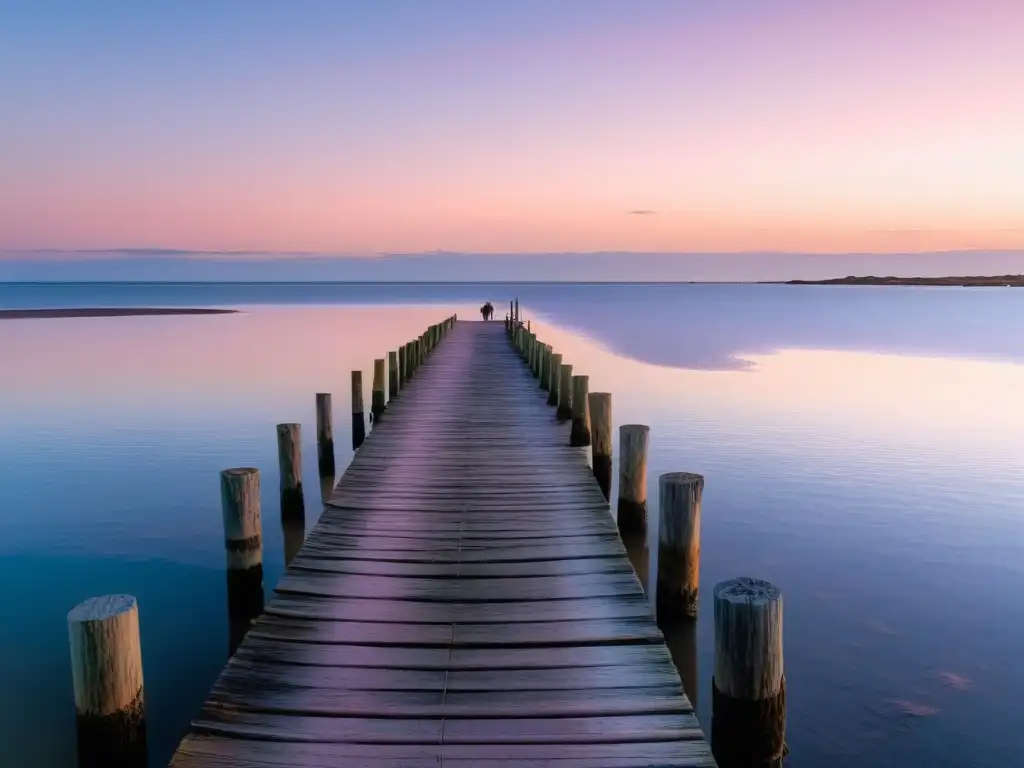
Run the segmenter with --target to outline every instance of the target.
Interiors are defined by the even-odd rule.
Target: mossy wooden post
[[[698,611],[700,550],[700,527],[701,503],[704,481],[701,475],[683,472],[662,474],[659,478],[659,510],[658,567],[656,590],[656,610],[659,623],[670,624],[675,621],[696,618]]]
[[[573,365],[563,363],[560,367],[560,376],[557,408],[556,415],[560,421],[566,421],[572,418]]]
[[[589,377],[585,375],[572,375],[571,419],[570,446],[577,447],[590,446],[591,440],[588,387],[589,387]]]
[[[316,393],[316,420],[318,459],[318,471],[320,476],[328,475],[333,476],[336,470],[333,430],[333,414],[332,395],[328,393]]]
[[[605,497],[606,501],[610,501],[612,470],[612,397],[610,393],[596,392],[588,395],[588,404],[591,428],[591,440],[593,473]]]
[[[279,464],[281,514],[285,515],[304,514],[304,497],[302,479],[302,458],[301,425],[297,423],[283,423],[276,426]]]
[[[561,371],[562,354],[558,353],[554,353],[551,357],[547,405],[553,407],[558,405]]]
[[[389,388],[388,393],[389,400],[395,399],[400,393],[398,361],[397,352],[392,350],[388,354],[388,384]]]
[[[532,335],[532,346],[530,364],[531,372],[535,378],[539,378],[539,367],[540,353],[542,345],[536,335]]]
[[[515,300],[515,319],[517,323],[520,321],[520,307],[518,297]]]
[[[646,531],[647,521],[647,459],[650,428],[645,425],[632,424],[619,426],[619,473],[617,515],[617,522],[620,532],[625,535],[637,534]]]
[[[233,468],[221,472],[221,500],[226,552],[229,630],[229,653],[233,654],[251,624],[263,611],[262,533],[259,470],[252,468]]]
[[[781,590],[769,582],[746,577],[719,582],[714,589],[715,644],[713,689],[712,749],[720,768],[745,768],[749,766],[769,766],[781,768],[787,752],[785,741],[786,713],[783,650],[783,604]]]
[[[352,445],[353,451],[359,448],[363,443],[366,434],[363,396],[362,371],[354,370],[351,374],[352,436]]]
[[[374,367],[371,398],[371,420],[375,426],[380,420],[386,408],[386,360],[382,358],[374,360]]]
[[[402,344],[398,350],[398,367],[399,391],[405,388],[407,381],[406,345]]]
[[[76,719],[78,765],[90,768],[107,768],[111,766],[138,768],[146,765],[147,754],[143,674],[137,600],[129,595],[117,594],[91,598],[74,607],[67,615]]]

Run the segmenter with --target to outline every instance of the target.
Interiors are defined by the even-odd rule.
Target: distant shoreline
[[[224,309],[198,308],[132,308],[73,308],[51,309],[0,309],[0,320],[32,319],[81,318],[114,317],[181,315],[211,315],[236,313],[238,310]]]
[[[902,278],[898,277],[852,276],[822,280],[791,280],[783,283],[787,285],[856,285],[879,286],[935,286],[958,287],[1024,287],[1024,275],[1005,275],[1001,276],[974,276],[940,277],[933,278],[923,277]]]

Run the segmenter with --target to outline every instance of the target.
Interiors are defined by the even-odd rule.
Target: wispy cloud
[[[650,209],[637,209],[629,211],[629,215],[641,216],[645,216],[656,215],[658,211]]]

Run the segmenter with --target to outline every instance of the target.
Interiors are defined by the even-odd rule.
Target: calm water
[[[688,470],[705,474],[702,593],[724,578],[745,574],[771,579],[785,590],[790,766],[1000,766],[1024,763],[1024,735],[1017,704],[1024,680],[1024,377],[1024,292],[1010,289],[893,289],[766,286],[338,286],[321,285],[0,286],[0,308],[72,306],[230,306],[245,311],[225,316],[0,321],[0,602],[0,766],[72,766],[74,730],[65,618],[74,603],[99,593],[127,591],[139,597],[153,765],[164,764],[227,656],[227,630],[217,472],[228,466],[257,465],[265,489],[277,488],[274,423],[302,421],[307,459],[307,528],[317,519],[313,393],[334,391],[340,467],[345,467],[349,372],[403,342],[453,310],[469,318],[486,298],[498,307],[516,293],[541,334],[591,379],[591,389],[614,392],[615,422],[652,425],[651,500],[661,471]],[[710,731],[711,618],[708,601],[694,637],[671,638],[685,676],[700,682],[695,697],[704,729]],[[284,544],[272,491],[263,509],[267,592],[282,572]]]

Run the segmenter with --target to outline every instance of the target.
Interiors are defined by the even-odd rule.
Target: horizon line
[[[0,248],[0,256],[43,254],[111,254],[165,256],[257,256],[344,259],[421,258],[436,256],[478,256],[486,258],[517,256],[595,256],[602,255],[679,257],[692,256],[795,256],[818,257],[843,256],[922,256],[972,254],[1024,254],[1024,249],[953,249],[910,251],[790,251],[786,250],[684,251],[600,250],[580,251],[463,251],[441,250],[396,252],[350,253],[327,251],[307,251],[220,249],[210,250],[194,249],[128,247],[71,249],[65,248]]]

